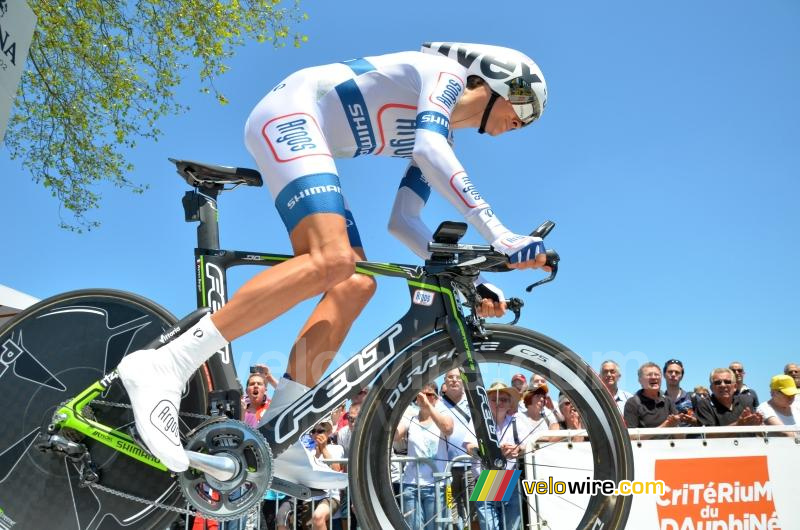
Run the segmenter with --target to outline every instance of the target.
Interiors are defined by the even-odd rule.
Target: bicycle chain
[[[89,406],[93,404],[97,404],[120,408],[132,409],[132,406],[130,404],[114,402],[107,401],[103,400],[96,399],[91,402]],[[214,416],[205,415],[201,414],[186,412],[181,412],[179,411],[178,415],[180,416],[192,418],[196,419],[207,420],[214,418]]]
[[[140,497],[96,483],[89,483],[88,486],[92,488],[130,500],[169,511],[185,515],[197,516],[200,512],[161,503]]]
[[[88,483],[87,485],[92,488],[133,501],[157,508],[185,515],[197,516],[200,512],[193,510],[178,507],[143,498],[129,493],[96,483]],[[130,404],[95,399],[91,403],[101,405],[120,408],[133,409]],[[178,412],[179,416],[203,420],[208,420],[213,418],[213,416],[199,414],[187,412]]]

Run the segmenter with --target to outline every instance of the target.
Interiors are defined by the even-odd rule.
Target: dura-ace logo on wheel
[[[276,443],[282,443],[298,432],[301,420],[306,416],[329,411],[336,405],[342,402],[347,395],[357,386],[361,386],[363,382],[371,380],[375,372],[397,355],[394,340],[402,331],[401,323],[396,323],[328,377],[323,385],[317,385],[315,392],[303,395],[294,405],[281,414],[277,420],[274,433]]]

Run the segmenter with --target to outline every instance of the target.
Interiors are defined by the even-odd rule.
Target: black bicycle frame
[[[462,376],[479,446],[478,452],[486,469],[503,467],[505,461],[499,448],[495,424],[488,403],[488,397],[473,355],[472,332],[460,309],[456,293],[443,274],[429,275],[424,267],[370,262],[357,262],[356,272],[373,276],[387,276],[403,278],[407,281],[412,302],[406,314],[342,365],[310,389],[301,399],[259,428],[276,456],[344,401],[352,398],[369,385],[379,372],[408,350],[420,339],[437,332],[446,331],[452,340],[452,355],[458,355],[464,360]],[[215,189],[205,193],[187,192],[183,200],[187,221],[199,221],[198,246],[195,250],[198,307],[208,307],[215,312],[227,302],[227,269],[242,265],[273,266],[288,260],[294,256],[220,249]],[[239,385],[232,361],[232,352],[229,345],[208,363],[216,389],[229,390],[238,389]],[[410,390],[398,382],[398,392]]]

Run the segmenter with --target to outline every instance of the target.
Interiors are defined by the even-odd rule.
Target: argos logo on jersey
[[[450,181],[451,190],[452,188],[468,208],[475,208],[485,202],[475,186],[464,171],[459,171],[451,176]]]
[[[447,72],[441,72],[436,86],[433,92],[429,97],[430,101],[444,110],[450,115],[457,101],[464,89],[464,82],[459,77]]]
[[[290,114],[269,120],[262,129],[262,134],[270,148],[277,162],[287,162],[303,156],[320,155],[331,156],[324,141],[322,133],[316,121],[311,115],[302,113]]]
[[[416,125],[416,106],[396,103],[390,103],[380,108],[377,114],[377,122],[380,141],[380,146],[374,153],[378,155],[386,155],[396,157],[411,158],[415,141]]]

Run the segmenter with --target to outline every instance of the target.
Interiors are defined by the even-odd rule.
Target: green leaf
[[[86,216],[102,202],[97,188],[105,182],[140,194],[147,189],[136,182],[128,155],[141,139],[157,141],[162,134],[156,125],[163,118],[189,110],[175,99],[175,90],[184,81],[186,69],[198,67],[201,92],[212,94],[222,106],[230,101],[213,86],[214,79],[225,73],[236,48],[251,40],[283,46],[289,38],[290,25],[308,19],[296,2],[283,5],[279,0],[27,0],[37,17],[37,25],[4,142],[12,158],[20,159],[33,180],[51,191],[64,215],[61,226],[80,233],[100,225]],[[297,35],[291,38],[295,47],[308,38]]]

